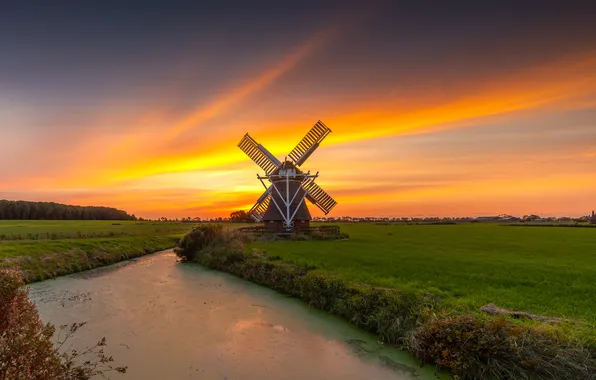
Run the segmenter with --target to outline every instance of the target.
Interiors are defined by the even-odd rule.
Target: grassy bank
[[[596,375],[596,344],[588,339],[579,339],[572,329],[582,329],[573,324],[550,324],[529,320],[519,320],[509,317],[488,315],[471,309],[469,301],[459,303],[455,294],[416,281],[391,282],[389,286],[381,287],[371,274],[374,269],[364,257],[373,258],[382,253],[388,238],[379,239],[381,243],[360,253],[361,259],[344,257],[344,261],[355,260],[355,263],[339,265],[336,269],[330,261],[323,265],[313,265],[315,255],[326,257],[325,244],[346,244],[343,248],[367,239],[355,230],[346,232],[357,235],[348,241],[325,242],[321,241],[279,242],[247,246],[247,242],[230,232],[216,230],[197,230],[182,240],[178,254],[210,268],[221,270],[299,298],[313,306],[341,316],[357,326],[377,334],[385,341],[408,350],[422,361],[436,364],[462,379],[593,379]],[[294,256],[285,260],[284,255],[262,254],[263,249],[274,247],[279,254],[283,246],[302,246],[291,253],[298,256],[300,251],[309,258]],[[457,226],[409,226],[428,230],[435,228],[460,228]],[[431,248],[434,239],[425,239]],[[383,231],[387,237],[395,231]],[[423,237],[433,233],[419,232]],[[480,241],[478,237],[464,240]],[[404,238],[402,244],[407,245],[408,239]],[[459,272],[466,273],[465,265]],[[320,257],[318,263],[325,263]]]
[[[2,243],[0,251],[0,268],[15,268],[19,270],[25,282],[33,282],[91,269],[174,247],[179,239],[179,235],[149,236],[134,236],[111,238],[79,239],[68,239],[52,241],[42,241],[6,242]]]
[[[180,238],[190,228],[189,224],[149,222],[114,221],[0,221],[0,268],[17,268],[26,282],[33,282],[90,269],[174,247]]]
[[[474,310],[491,302],[501,307],[557,317],[581,319],[596,324],[596,292],[593,287],[596,276],[596,230],[580,228],[537,228],[502,226],[494,224],[436,225],[398,225],[346,224],[341,226],[342,230],[350,235],[350,239],[343,241],[284,241],[251,243],[251,246],[271,255],[278,255],[285,261],[301,265],[312,265],[347,281],[389,288],[407,287],[431,292],[442,297],[442,301],[457,309]]]

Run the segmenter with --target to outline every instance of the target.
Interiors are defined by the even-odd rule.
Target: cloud
[[[333,25],[315,33],[308,41],[301,44],[288,55],[264,70],[262,73],[251,79],[246,83],[239,87],[210,102],[204,106],[200,106],[195,109],[178,122],[169,128],[168,138],[173,139],[190,129],[195,128],[202,123],[224,113],[257,91],[261,90],[273,82],[282,75],[291,70],[304,59],[310,55],[316,50],[331,40],[334,36],[338,34],[339,29],[338,25]]]
[[[43,113],[43,107],[26,107],[8,102],[0,103],[0,114],[18,126],[8,131],[0,145],[4,153],[1,167],[0,198],[52,199],[69,203],[102,204],[124,208],[139,215],[170,216],[200,213],[225,215],[231,209],[251,206],[261,189],[254,176],[259,169],[235,146],[246,130],[276,155],[284,157],[320,117],[333,131],[320,150],[311,157],[306,169],[321,170],[320,185],[340,202],[334,213],[381,211],[399,213],[416,210],[433,210],[423,202],[454,211],[453,204],[486,210],[528,199],[534,194],[543,194],[562,208],[562,194],[573,194],[567,205],[576,211],[587,198],[584,193],[593,183],[586,179],[594,174],[594,113],[596,102],[596,51],[588,50],[531,66],[508,65],[507,70],[476,70],[473,76],[448,76],[457,71],[432,62],[434,77],[395,75],[400,68],[388,62],[361,67],[346,56],[335,56],[336,67],[325,61],[335,54],[334,45],[354,25],[342,17],[292,49],[261,67],[253,77],[242,76],[242,67],[230,74],[232,89],[223,86],[201,91],[200,101],[173,86],[156,86],[162,93],[140,94],[132,107],[121,95],[97,105],[97,109],[64,107],[61,112]],[[188,80],[185,87],[200,86],[199,81]],[[386,211],[375,204],[381,199],[388,205]]]
[[[560,62],[553,62],[502,78],[487,78],[486,82],[449,99],[430,103],[419,101],[414,104],[394,104],[380,101],[375,104],[361,105],[356,111],[347,109],[324,119],[334,132],[324,141],[326,146],[415,133],[427,133],[445,130],[473,127],[488,122],[496,117],[519,117],[519,113],[538,112],[548,114],[570,108],[570,100],[596,94],[596,54],[584,54],[577,57],[570,57]],[[222,167],[245,161],[247,157],[235,147],[242,134],[235,135],[227,131],[208,147],[190,146],[182,151],[168,152],[151,157],[131,168],[122,168],[114,178],[137,177],[161,173]],[[277,124],[266,122],[256,126],[260,131],[256,139],[275,153],[286,154],[316,120],[307,124],[299,120]],[[245,129],[252,129],[251,125],[245,125]],[[281,136],[279,130],[285,131]]]

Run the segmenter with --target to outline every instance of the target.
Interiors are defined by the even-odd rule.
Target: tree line
[[[77,206],[48,202],[13,201],[5,200],[0,200],[0,219],[3,220],[136,220],[135,214],[131,215],[124,211],[113,208],[100,206]]]

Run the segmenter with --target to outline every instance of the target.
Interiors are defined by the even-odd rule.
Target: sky
[[[473,216],[503,214],[587,215],[596,204],[596,3],[565,1],[408,2],[376,1],[362,2],[345,1],[257,2],[103,1],[90,6],[76,1],[20,1],[0,5],[0,198],[116,207],[142,217],[215,217],[251,207],[264,189],[256,176],[261,170],[236,146],[246,132],[282,160],[319,119],[333,131],[301,168],[320,173],[317,183],[339,202],[328,216]],[[318,217],[323,214],[312,205],[311,212]]]

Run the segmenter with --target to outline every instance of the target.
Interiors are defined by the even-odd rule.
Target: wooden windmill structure
[[[265,175],[256,175],[266,189],[248,213],[256,222],[263,222],[266,229],[278,232],[290,232],[308,228],[312,218],[304,200],[307,199],[326,214],[338,203],[315,183],[318,173],[305,172],[299,169],[319,146],[322,140],[332,131],[319,120],[290,153],[282,163],[265,148],[246,133],[237,146],[265,171]]]

